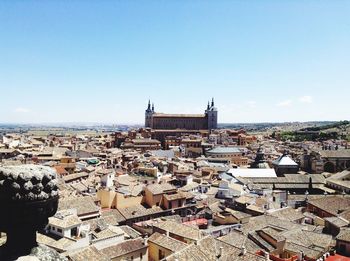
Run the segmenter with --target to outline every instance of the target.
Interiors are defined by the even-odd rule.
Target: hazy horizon
[[[126,125],[138,125],[143,127],[144,123],[124,123],[102,122],[49,122],[29,123],[11,122],[5,123],[7,122],[0,122],[0,126],[3,125],[22,125],[27,126],[25,125],[31,126],[29,125],[36,126],[42,126],[55,127],[66,126],[70,127],[75,126],[79,127],[88,126],[95,126],[104,125],[111,126],[115,125],[116,126],[121,125],[119,126]],[[322,122],[327,123],[338,122],[340,121],[324,120],[319,121],[315,120],[316,121],[297,121],[265,122],[218,122],[218,125],[234,125],[249,124],[247,125],[254,124],[281,124],[302,123],[318,123]],[[348,119],[342,119],[344,120],[339,120],[342,121],[348,121]]]

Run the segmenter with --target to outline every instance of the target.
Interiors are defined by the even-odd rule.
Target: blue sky
[[[219,122],[239,122],[331,120],[349,119],[350,75],[350,1],[295,1],[280,0],[204,1],[179,0],[149,1],[85,1],[71,0],[31,1],[1,0],[0,8],[0,122],[42,123],[61,122],[143,123],[145,109],[149,98],[156,103],[156,111],[172,113],[201,113],[205,109],[208,99],[215,98],[219,113]]]

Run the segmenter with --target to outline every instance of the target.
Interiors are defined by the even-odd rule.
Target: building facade
[[[208,130],[217,129],[218,115],[218,111],[214,103],[214,98],[210,105],[209,101],[204,114],[169,114],[159,113],[155,112],[154,106],[149,100],[148,106],[145,112],[145,127],[154,129],[163,130],[175,129],[194,130]]]

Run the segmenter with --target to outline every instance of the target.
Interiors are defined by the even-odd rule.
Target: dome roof
[[[268,163],[265,161],[265,157],[264,152],[262,148],[263,147],[259,147],[258,151],[257,152],[255,160],[250,166],[250,168],[263,169],[268,169],[270,168]]]

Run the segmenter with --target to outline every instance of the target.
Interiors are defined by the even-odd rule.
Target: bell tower
[[[149,99],[147,110],[146,108],[145,115],[145,127],[148,128],[152,128],[152,117],[154,113],[154,103],[151,108],[151,103]]]
[[[208,106],[206,112],[205,112],[207,117],[208,123],[208,130],[217,129],[218,115],[218,111],[216,107],[215,106],[214,98],[212,98],[212,101],[210,105],[208,102]]]

